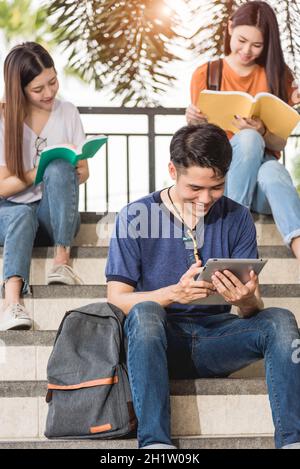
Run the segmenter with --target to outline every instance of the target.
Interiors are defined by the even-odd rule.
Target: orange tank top
[[[248,93],[253,96],[260,92],[270,92],[266,74],[264,67],[257,65],[248,76],[239,76],[223,58],[223,65],[221,87],[221,91],[242,91]],[[202,90],[207,89],[207,72],[208,64],[206,63],[196,69],[192,76],[191,85],[191,98],[192,104],[197,105],[199,95]],[[295,104],[292,98],[296,88],[289,86],[288,91],[289,106]],[[229,139],[233,137],[234,133],[227,131],[227,135]],[[278,158],[280,157],[280,153],[268,150]]]

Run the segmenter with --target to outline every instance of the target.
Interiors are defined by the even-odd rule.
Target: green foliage
[[[123,105],[130,104],[141,104],[145,105],[156,104],[155,95],[165,92],[176,78],[166,71],[166,65],[180,58],[171,50],[173,45],[177,45],[180,35],[175,31],[179,24],[179,16],[167,6],[166,0],[133,0],[72,1],[56,0],[51,2],[49,9],[50,18],[54,18],[53,31],[56,41],[61,42],[69,52],[69,68],[81,76],[84,80],[94,83],[97,90],[105,86],[109,88],[115,96],[121,97]],[[168,8],[165,15],[164,8]]]
[[[155,97],[169,89],[175,79],[168,71],[168,64],[182,60],[174,51],[180,52],[182,47],[193,51],[195,58],[200,56],[210,58],[223,54],[224,32],[229,18],[233,11],[247,0],[212,0],[208,1],[188,0],[181,0],[181,8],[186,7],[190,13],[188,21],[184,21],[181,14],[179,1],[173,3],[169,0],[86,0],[85,2],[73,0],[54,0],[50,3],[49,16],[55,18],[53,29],[57,41],[62,41],[69,52],[70,63],[69,67],[87,81],[94,83],[97,89],[107,87],[114,95],[122,98],[122,104],[156,104]],[[269,1],[274,8],[279,20],[286,59],[291,68],[297,73],[299,68],[300,44],[298,39],[300,35],[300,14],[298,0]],[[195,28],[193,34],[189,34],[191,27]]]
[[[16,38],[19,38],[23,40],[33,40],[44,44],[46,40],[46,36],[49,31],[47,28],[47,12],[46,8],[41,7],[37,9],[33,10],[31,0],[16,0],[4,1],[0,0],[0,29],[3,30],[5,39],[8,46],[12,40]]]
[[[34,11],[30,0],[0,0],[0,28],[4,31],[7,42],[18,36],[23,40],[35,40],[51,48],[55,44],[62,44],[68,55],[66,73],[75,75],[99,89],[105,88],[115,97],[121,98],[123,105],[157,105],[159,96],[170,89],[176,79],[170,71],[170,64],[177,64],[184,59],[185,51],[190,50],[196,59],[211,59],[222,54],[224,33],[229,17],[236,8],[248,0],[177,0],[173,2],[169,0],[45,0],[45,5]],[[278,17],[286,60],[297,76],[300,70],[300,11],[299,0],[269,0]],[[188,18],[181,13],[184,6],[188,12]]]
[[[217,57],[223,54],[223,46],[224,32],[230,17],[234,10],[240,5],[245,2],[241,1],[227,0],[229,1],[212,0],[201,5],[193,0],[187,0],[187,3],[191,9],[192,17],[195,18],[195,24],[193,33],[190,36],[191,40],[190,47],[192,49],[195,56],[208,53],[211,58]]]

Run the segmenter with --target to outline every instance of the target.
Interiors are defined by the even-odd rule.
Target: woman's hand
[[[207,121],[207,116],[201,113],[197,107],[192,104],[190,104],[186,110],[185,116],[186,116],[187,123],[190,125],[197,124],[206,123]]]
[[[86,160],[79,160],[77,164],[76,168],[78,179],[78,183],[80,184],[85,183],[89,176],[89,171],[88,164]]]
[[[36,177],[37,172],[37,168],[33,168],[25,173],[25,179],[28,186],[30,186],[34,184]]]
[[[201,261],[199,261],[192,265],[187,272],[183,275],[178,283],[170,286],[172,302],[175,303],[187,304],[195,300],[208,297],[210,295],[215,293],[215,289],[211,282],[200,281],[194,280],[194,277],[201,272]]]
[[[236,115],[234,121],[232,122],[234,126],[238,128],[239,130],[248,129],[256,130],[258,132],[263,136],[266,132],[266,127],[262,121],[262,120],[257,117],[248,118],[244,118]]]
[[[78,183],[80,184],[85,183],[89,176],[89,173],[88,164],[86,160],[79,160],[76,166],[76,170],[78,178]],[[76,150],[76,146],[74,144],[70,143],[63,144],[63,145],[75,150]]]

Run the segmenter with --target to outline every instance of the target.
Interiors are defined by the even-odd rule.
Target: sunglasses
[[[45,148],[47,145],[47,138],[37,137],[35,141],[35,145],[36,153],[34,157],[33,162],[34,167],[37,167],[39,163],[41,153]]]

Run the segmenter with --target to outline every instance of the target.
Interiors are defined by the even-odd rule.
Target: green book
[[[74,166],[76,166],[79,160],[90,158],[94,156],[102,146],[104,144],[107,142],[107,136],[101,135],[96,137],[92,137],[88,139],[77,149],[73,149],[66,145],[59,145],[49,146],[44,149],[41,153],[36,177],[35,181],[35,185],[36,185],[42,182],[44,173],[46,168],[50,162],[56,159],[63,159],[68,161]]]

